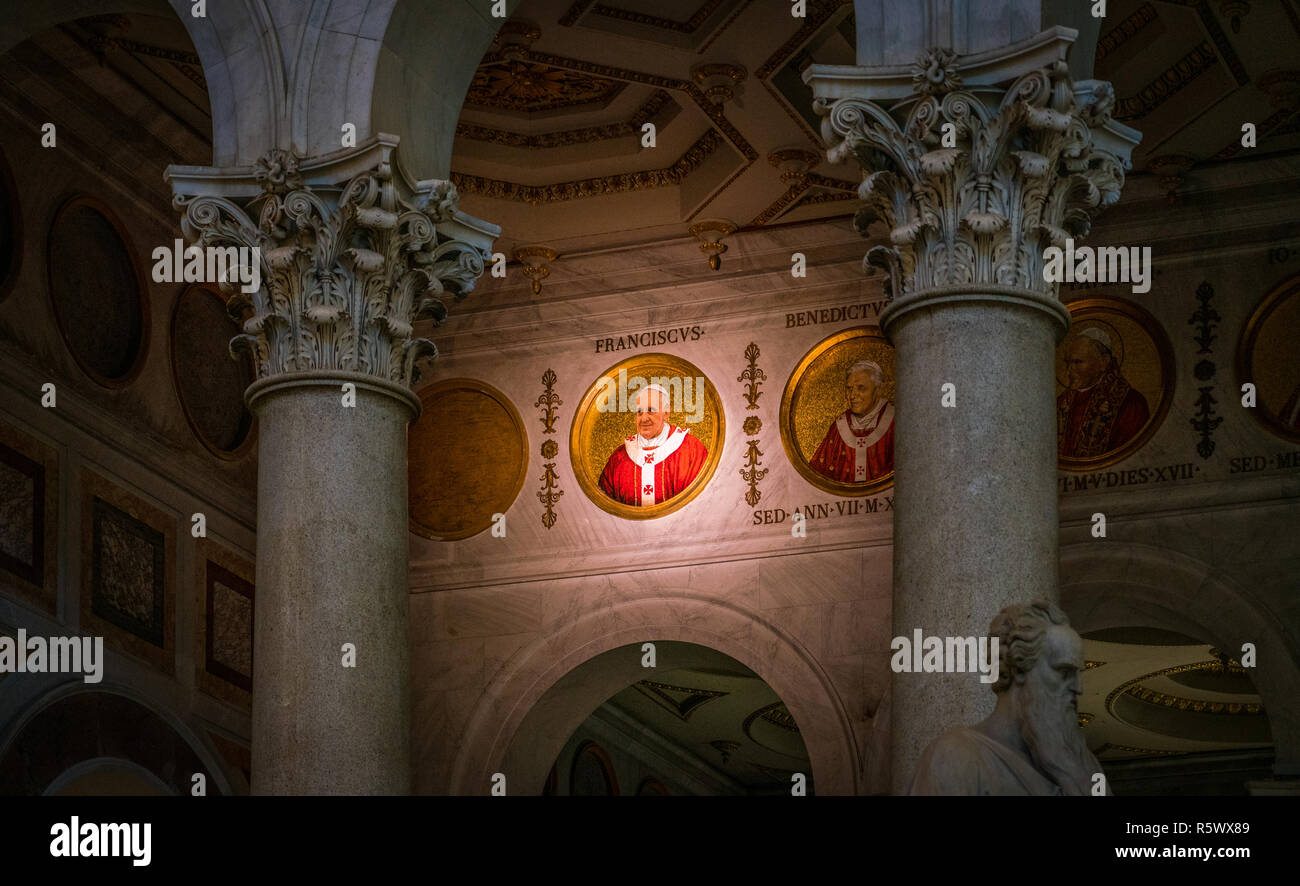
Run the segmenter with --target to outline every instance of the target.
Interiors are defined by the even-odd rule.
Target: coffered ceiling
[[[524,0],[482,64],[458,127],[452,171],[467,210],[502,224],[504,252],[523,244],[546,244],[563,255],[664,237],[685,237],[692,222],[721,217],[741,229],[847,215],[853,206],[860,169],[826,162],[810,95],[800,75],[808,63],[852,64],[856,58],[852,2],[810,0],[805,20],[793,18],[783,0]],[[1115,83],[1118,118],[1143,132],[1132,174],[1154,173],[1174,192],[1197,166],[1239,156],[1242,122],[1255,122],[1260,142],[1252,156],[1300,148],[1295,110],[1300,104],[1300,19],[1293,0],[1247,3],[1213,0],[1111,0],[1098,43],[1095,76]],[[729,96],[698,69],[736,70]],[[656,124],[656,147],[642,146],[641,126]]]
[[[1241,663],[1190,637],[1148,628],[1116,628],[1089,633],[1083,640],[1087,668],[1082,676],[1083,692],[1078,701],[1078,712],[1089,746],[1102,762],[1119,759],[1267,748],[1273,744],[1267,713],[1245,667]]]
[[[525,0],[502,30],[475,77],[457,130],[452,169],[467,212],[503,220],[503,249],[541,242],[563,251],[684,234],[692,222],[719,217],[741,227],[846,214],[857,189],[856,171],[827,164],[800,70],[810,60],[850,64],[854,58],[851,2],[811,0],[805,20],[791,17],[789,3],[754,0]],[[644,137],[646,124],[654,124],[654,146]]]
[[[1257,128],[1259,146],[1253,154],[1272,153],[1300,149],[1296,112],[1300,105],[1300,15],[1293,0],[1248,3],[1231,0],[1111,0],[1098,43],[1094,76],[1114,83],[1117,97],[1115,117],[1143,132],[1142,142],[1133,154],[1135,171],[1179,176],[1198,164],[1230,159],[1241,154],[1242,123],[1253,122]]]
[[[614,695],[596,713],[596,717],[613,708],[619,722],[635,724],[637,734],[653,733],[656,745],[676,747],[677,753],[749,792],[789,794],[792,774],[801,771],[811,782],[811,764],[797,723],[782,700],[758,675],[728,657],[710,650],[696,650],[717,663],[711,666],[675,669],[638,682]]]
[[[560,262],[589,250],[687,236],[692,223],[724,218],[743,232],[767,226],[850,216],[861,170],[827,162],[802,72],[809,63],[850,64],[855,60],[855,26],[851,0],[808,0],[806,19],[793,18],[787,0],[523,0],[483,60],[465,100],[455,139],[452,173],[466,210],[503,226],[502,251],[536,243],[557,249]],[[1134,154],[1134,175],[1153,174],[1173,193],[1213,163],[1300,149],[1300,17],[1295,0],[1111,0],[1098,40],[1095,75],[1115,83],[1118,117],[1144,134]],[[8,52],[10,80],[42,90],[73,83],[83,106],[93,96],[115,123],[114,146],[143,141],[127,132],[128,115],[153,139],[179,149],[160,162],[202,163],[212,130],[204,74],[183,27],[162,0],[157,14],[95,16],[61,25]],[[480,289],[522,286],[521,298],[534,297],[521,275],[507,281],[483,280]],[[1248,151],[1240,144],[1242,122],[1255,123],[1260,146]],[[643,144],[645,124],[654,124],[655,146]]]

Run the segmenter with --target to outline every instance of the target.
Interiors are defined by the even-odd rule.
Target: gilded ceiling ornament
[[[1224,17],[1229,19],[1230,26],[1234,34],[1239,34],[1242,20],[1250,12],[1250,4],[1244,0],[1223,0],[1219,5],[1220,12]]]
[[[558,258],[558,253],[554,250],[544,246],[530,246],[516,249],[514,254],[515,260],[523,264],[522,272],[531,281],[531,285],[534,295],[539,295],[542,288],[542,281],[549,276],[550,272],[549,264]]]
[[[624,83],[586,73],[523,60],[509,60],[481,66],[476,72],[465,100],[466,105],[491,107],[519,111],[539,111],[608,101],[623,91]]]
[[[731,756],[734,752],[740,748],[740,743],[732,740],[715,740],[708,743],[719,752],[724,765],[728,763]]]
[[[737,226],[731,222],[719,219],[700,221],[692,225],[688,229],[691,234],[701,241],[699,249],[707,255],[710,268],[715,271],[721,268],[721,254],[727,251],[727,246],[720,241],[737,230]]]
[[[1260,75],[1257,81],[1258,85],[1268,96],[1271,105],[1277,109],[1293,112],[1300,108],[1300,70],[1273,70]]]
[[[532,45],[541,35],[540,28],[533,22],[521,20],[511,20],[503,24],[497,33],[494,42],[498,45],[500,54],[504,59],[516,60],[525,55]]]
[[[691,76],[710,102],[716,105],[721,105],[735,98],[736,88],[747,78],[747,71],[743,66],[725,63],[707,63],[694,66],[691,70]]]
[[[822,155],[815,151],[799,147],[782,149],[774,151],[768,155],[768,160],[771,165],[779,170],[781,180],[788,185],[794,186],[804,184],[810,171],[822,160]]]

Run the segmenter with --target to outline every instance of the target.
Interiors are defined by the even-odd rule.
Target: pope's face
[[[1105,369],[1105,360],[1091,341],[1083,337],[1075,337],[1065,344],[1064,356],[1068,387],[1075,390],[1081,390],[1089,388],[1096,384]]]
[[[870,374],[864,371],[850,373],[846,381],[846,394],[850,410],[856,415],[865,415],[875,403],[877,394],[877,388]]]
[[[637,395],[635,400],[637,432],[644,438],[651,439],[660,433],[669,414],[661,394],[657,391],[642,390]]]

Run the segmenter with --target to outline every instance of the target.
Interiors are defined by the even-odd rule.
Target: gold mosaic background
[[[521,419],[504,394],[483,383],[465,379],[450,379],[419,391],[424,409],[408,435],[409,511],[412,531],[427,537],[446,540],[466,538],[490,527],[493,513],[506,513],[521,489],[527,465],[526,438]]]
[[[635,412],[598,412],[593,404],[589,409],[596,415],[591,427],[586,454],[593,469],[592,481],[597,482],[606,462],[615,449],[622,446],[626,438],[636,432]],[[687,413],[679,411],[670,413],[667,421],[676,426],[684,426],[701,441],[712,456],[717,442],[717,396],[707,378],[704,384],[704,408],[702,421],[694,423],[687,422]],[[687,375],[703,378],[702,373],[686,368],[689,364],[672,364],[660,362],[638,363],[628,367],[627,377],[640,376],[648,381],[652,376],[665,377]],[[599,384],[599,378],[593,382],[593,388]],[[700,391],[694,390],[695,397],[701,396]],[[610,374],[617,379],[617,370]]]
[[[574,472],[583,491],[599,508],[626,519],[653,519],[682,508],[704,489],[717,466],[725,440],[725,420],[719,395],[712,382],[692,363],[669,354],[657,353],[633,357],[614,365],[592,380],[575,412],[570,434],[570,443]],[[687,377],[704,380],[702,388],[692,388],[695,395],[702,390],[704,399],[701,421],[688,423],[686,414],[680,410],[669,413],[667,421],[675,425],[684,426],[703,443],[708,451],[708,457],[697,478],[687,490],[667,501],[648,507],[625,505],[610,498],[599,487],[600,474],[612,453],[624,444],[625,438],[636,432],[634,412],[601,412],[597,407],[601,378],[612,377],[617,381],[620,369],[626,370],[628,380],[638,375],[648,381],[653,377]]]
[[[1079,310],[1071,309],[1072,322],[1067,339],[1090,327],[1100,328],[1111,338],[1112,351],[1118,361],[1120,374],[1135,388],[1146,397],[1151,418],[1148,425],[1159,416],[1166,395],[1165,384],[1173,380],[1163,378],[1161,355],[1153,337],[1135,318],[1114,310],[1095,307],[1086,307]],[[1059,345],[1056,351],[1056,393],[1058,397],[1065,389],[1065,372],[1063,350]]]
[[[894,351],[888,343],[860,336],[832,346],[812,361],[796,384],[790,407],[791,425],[799,454],[805,462],[811,460],[832,422],[848,408],[845,396],[845,374],[849,366],[860,360],[872,360],[880,366],[884,375],[883,396],[892,402],[895,398]]]
[[[1300,287],[1293,287],[1291,292],[1282,297],[1259,325],[1249,355],[1249,364],[1252,377],[1241,381],[1253,381],[1256,386],[1258,408],[1264,409],[1275,421],[1300,383],[1300,361],[1297,357],[1300,334]]]

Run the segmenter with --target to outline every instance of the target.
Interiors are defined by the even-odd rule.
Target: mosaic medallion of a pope
[[[1062,470],[1088,471],[1116,463],[1136,451],[1150,438],[1166,413],[1173,384],[1173,361],[1170,343],[1158,323],[1146,310],[1119,298],[1089,298],[1068,303],[1072,325],[1056,351],[1058,464]]]
[[[1245,410],[1273,433],[1286,440],[1300,442],[1300,360],[1296,359],[1297,343],[1300,338],[1300,274],[1281,281],[1264,296],[1245,325],[1237,354],[1238,384],[1253,383],[1256,387],[1257,407]]]
[[[893,485],[894,408],[894,353],[876,327],[861,327],[840,332],[818,343],[801,359],[786,386],[780,410],[780,432],[788,458],[802,476],[817,488],[839,495],[853,496],[872,494]]]
[[[571,450],[575,474],[585,494],[604,511],[629,519],[650,519],[670,513],[688,504],[708,483],[719,460],[726,426],[716,389],[696,366],[673,355],[647,354],[621,361],[592,382],[576,412],[571,434]]]

